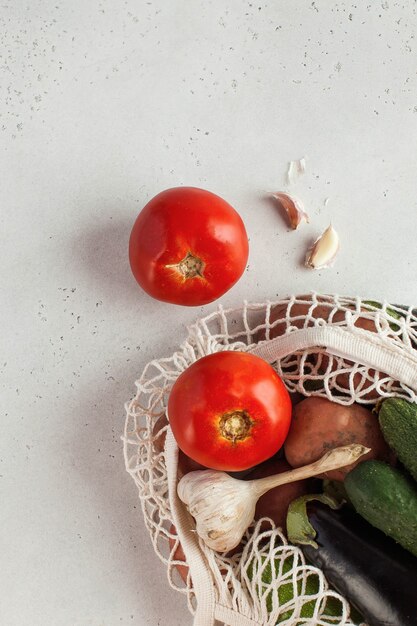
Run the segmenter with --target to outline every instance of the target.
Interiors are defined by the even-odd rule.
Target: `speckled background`
[[[4,626],[114,626],[119,624],[184,626],[192,623],[182,596],[170,591],[163,567],[154,555],[141,516],[134,486],[124,470],[120,438],[124,418],[123,403],[134,393],[133,381],[150,358],[169,354],[185,335],[185,327],[204,311],[159,304],[141,293],[130,274],[127,258],[128,233],[140,208],[160,189],[181,184],[203,186],[227,198],[241,213],[251,237],[250,265],[240,283],[221,300],[226,306],[313,289],[387,299],[394,302],[417,303],[415,239],[417,220],[416,173],[417,123],[416,2],[286,2],[151,0],[4,1],[0,8],[1,331],[0,374],[1,395],[0,478],[1,510],[0,623]],[[265,192],[283,189],[287,161],[307,156],[307,174],[294,186],[311,215],[311,224],[291,233]],[[316,273],[301,266],[306,247],[331,221],[341,236],[342,249],[333,269]]]

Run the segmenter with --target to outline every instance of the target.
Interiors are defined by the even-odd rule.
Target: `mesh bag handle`
[[[171,430],[169,429],[166,436],[165,451],[168,480],[169,500],[174,524],[192,576],[194,590],[197,602],[196,611],[194,617],[194,626],[211,626],[215,624],[215,595],[211,572],[198,545],[198,537],[194,531],[194,523],[192,517],[186,510],[183,504],[178,498],[177,490],[178,447]]]
[[[192,573],[193,587],[196,599],[196,605],[193,624],[197,626],[215,626],[216,620],[229,626],[262,626],[260,623],[235,612],[216,602],[215,588],[211,569],[209,563],[205,558],[201,543],[194,529],[194,520],[186,510],[177,493],[178,446],[170,429],[167,434],[165,449],[168,477],[169,499],[174,524],[189,568]]]
[[[408,351],[404,345],[389,343],[375,333],[357,328],[352,329],[326,325],[292,331],[291,333],[260,344],[251,350],[252,354],[259,356],[268,362],[273,363],[298,350],[315,347],[323,347],[330,353],[348,360],[357,362],[384,373],[417,391],[417,362],[416,351]]]

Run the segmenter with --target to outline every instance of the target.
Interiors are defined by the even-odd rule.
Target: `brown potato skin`
[[[270,317],[270,324],[277,322],[275,326],[270,329],[270,339],[283,335],[286,330],[286,325],[285,318],[288,305],[285,303],[272,307]],[[292,320],[291,325],[299,329],[304,328],[305,324],[304,318],[308,313],[311,307],[311,295],[300,295],[298,298],[305,301],[296,303],[291,306],[291,318],[301,316],[301,319]],[[327,322],[332,312],[332,307],[325,304],[320,304],[320,297],[317,297],[318,302],[313,311],[313,317],[316,319],[322,319]],[[338,318],[334,317],[334,321],[339,321],[344,317],[344,313],[340,311],[336,315],[340,314]],[[312,327],[312,322],[308,325]]]
[[[291,427],[284,446],[286,459],[293,468],[298,467],[312,463],[324,455],[328,450],[341,446],[358,443],[371,448],[370,452],[351,465],[339,469],[326,472],[323,477],[339,481],[343,481],[347,473],[357,465],[367,459],[378,459],[392,462],[392,454],[384,440],[379,427],[377,416],[369,410],[358,404],[347,406],[341,405],[320,397],[311,397],[302,401],[294,407]]]
[[[255,520],[259,520],[263,517],[271,518],[277,526],[286,530],[286,519],[288,507],[291,501],[309,492],[309,481],[303,480],[273,488],[261,497],[257,503],[255,513]],[[257,479],[281,473],[292,469],[285,459],[272,458],[258,466],[249,474],[248,479]]]

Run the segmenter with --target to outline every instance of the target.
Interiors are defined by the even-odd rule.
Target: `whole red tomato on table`
[[[271,457],[280,449],[288,433],[291,417],[291,400],[282,380],[271,366],[259,357],[244,352],[224,351],[201,358],[182,373],[174,384],[168,400],[168,417],[174,435],[180,449],[195,461],[209,468],[227,471],[237,471],[252,467]]]
[[[129,246],[129,255],[132,271],[137,281],[146,292],[156,299],[172,303],[193,306],[206,304],[220,297],[236,283],[245,269],[248,257],[248,241],[244,224],[238,213],[224,200],[211,192],[191,187],[179,187],[166,190],[158,194],[143,208],[132,229]]]

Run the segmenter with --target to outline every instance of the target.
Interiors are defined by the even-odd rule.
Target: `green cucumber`
[[[357,512],[372,525],[391,537],[408,551],[417,557],[417,487],[412,481],[407,479],[400,471],[380,461],[370,460],[362,463],[352,470],[346,477],[344,483],[348,496]]]
[[[390,398],[383,401],[378,415],[380,427],[383,435],[389,446],[393,449],[400,460],[408,470],[415,480],[417,480],[417,405],[400,398]]]

